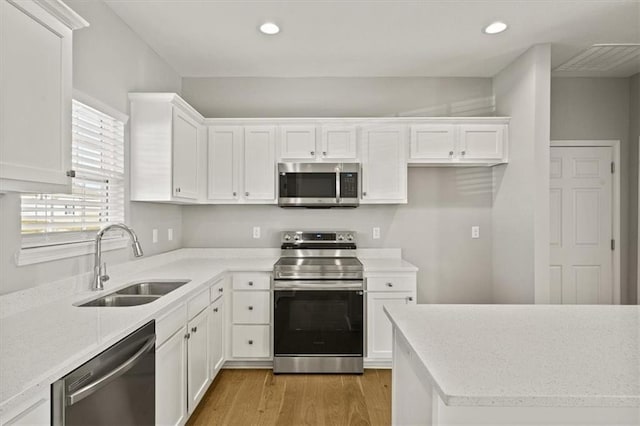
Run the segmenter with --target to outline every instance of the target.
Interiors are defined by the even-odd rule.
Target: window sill
[[[63,259],[93,254],[94,252],[94,241],[85,241],[76,243],[39,247],[21,249],[16,255],[16,265],[21,266],[30,265]],[[119,237],[102,241],[102,252],[109,251],[125,248],[128,243],[128,237]]]

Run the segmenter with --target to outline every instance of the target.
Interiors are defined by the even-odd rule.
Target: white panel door
[[[187,379],[186,375],[187,363],[187,329],[183,327],[156,350],[156,425],[180,425],[184,423],[187,412]]]
[[[613,271],[612,230],[613,182],[611,170],[612,149],[608,147],[552,147],[550,166],[550,230],[551,260],[550,270],[551,288],[551,302],[566,304],[613,304],[614,275]]]
[[[9,179],[45,185],[30,186],[36,189],[69,192],[71,180],[65,174],[71,167],[71,99],[72,31],[34,2],[20,2],[12,3],[3,0],[0,4],[0,62],[2,70],[0,76],[0,179]],[[5,188],[4,182],[0,182],[0,190]],[[12,183],[6,182],[9,189]]]
[[[367,297],[367,358],[374,358],[391,359],[393,342],[392,339],[392,324],[382,309],[386,306],[394,306],[399,305],[416,304],[414,292],[368,292]]]
[[[355,160],[357,157],[356,130],[354,126],[330,125],[324,125],[321,131],[321,148],[322,150],[320,154],[323,159]]]
[[[455,137],[455,126],[444,124],[434,124],[430,125],[417,125],[411,126],[410,155],[410,159],[427,159],[446,160],[453,159],[456,154]]]
[[[276,174],[275,151],[275,127],[271,126],[246,126],[244,134],[244,151],[243,155],[244,179],[244,193],[243,195],[246,200],[267,201],[275,201],[275,178]]]
[[[404,126],[376,127],[363,128],[362,141],[362,203],[407,203],[407,164],[405,156],[406,135]]]
[[[280,159],[314,159],[316,156],[316,127],[312,125],[288,125],[284,126],[280,126]]]
[[[173,121],[173,196],[179,198],[198,199],[198,148],[199,126],[192,118],[178,109],[174,108]]]
[[[240,151],[242,143],[242,138],[243,130],[241,126],[210,126],[208,132],[208,198],[213,201],[220,200],[237,200],[239,196],[239,185]]]
[[[480,160],[499,160],[503,158],[506,126],[502,124],[469,124],[467,125],[458,125],[459,141],[458,153],[460,160],[467,160],[471,161]]]
[[[188,407],[189,413],[193,411],[205,392],[210,379],[209,374],[209,309],[205,309],[188,323],[188,331],[189,335],[188,344],[187,380],[188,400]]]
[[[224,318],[224,297],[221,297],[212,303],[210,308],[211,310],[209,319],[210,323],[210,378],[213,379],[224,363],[224,328],[225,323]]]

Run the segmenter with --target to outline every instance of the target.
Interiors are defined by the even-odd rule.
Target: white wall
[[[494,167],[494,196],[492,214],[493,244],[493,298],[495,303],[534,303],[548,298],[549,268],[549,140],[550,45],[538,45],[531,48],[493,78],[493,82],[497,115],[511,116],[509,164]]]
[[[91,1],[69,0],[67,4],[90,23],[90,27],[77,31],[74,35],[73,51],[74,57],[74,87],[103,103],[128,115],[127,93],[131,91],[163,91],[180,92],[181,80],[177,73],[146,44],[100,0]],[[0,295],[91,270],[92,265],[90,256],[79,257],[29,266],[17,267],[13,256],[21,248],[20,227],[20,202],[18,194],[0,195]],[[176,206],[130,203],[127,221],[137,231],[146,254],[152,254],[181,247],[181,208]],[[105,260],[110,263],[120,262],[129,258],[130,249],[106,253]],[[161,238],[158,244],[151,244],[151,232],[152,228],[159,228]],[[166,240],[167,227],[173,227],[175,238],[171,243]]]
[[[623,304],[628,302],[631,291],[629,287],[635,287],[635,262],[628,261],[635,258],[637,215],[637,135],[635,144],[630,143],[629,123],[630,117],[630,78],[553,78],[551,85],[551,140],[584,139],[613,139],[621,141],[620,151],[621,161],[619,169],[621,184],[621,240],[618,245],[621,257],[621,300]]]
[[[486,168],[445,169],[441,168],[411,168],[409,172],[409,205],[389,206],[361,206],[355,209],[312,210],[308,209],[284,209],[274,206],[187,206],[183,208],[183,242],[186,247],[279,247],[278,232],[290,228],[351,228],[359,233],[360,247],[401,247],[405,258],[419,267],[418,302],[423,303],[491,303],[491,170]],[[491,79],[429,78],[406,79],[402,78],[262,79],[198,79],[184,78],[183,83],[183,97],[206,116],[226,117],[235,116],[375,116],[392,115],[411,110],[425,110],[434,115],[463,115],[470,107],[490,113],[492,102]],[[475,241],[470,238],[471,225],[481,226],[481,238]],[[251,239],[252,226],[262,226],[262,239]],[[371,238],[373,225],[381,228],[382,238],[376,241]]]
[[[640,72],[630,78],[629,131],[629,160],[630,164],[629,177],[629,226],[630,230],[629,235],[629,247],[630,247],[628,260],[629,266],[629,281],[628,303],[632,304],[635,303],[640,304],[640,280],[638,274],[638,268],[640,261],[640,250],[638,250],[639,212],[639,193],[640,117]]]

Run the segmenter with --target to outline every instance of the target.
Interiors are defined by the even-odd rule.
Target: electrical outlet
[[[157,243],[158,241],[158,229],[153,229],[152,232],[152,241],[153,243]]]
[[[167,237],[168,241],[172,241],[173,239],[173,230],[172,228],[168,228]]]
[[[373,227],[373,239],[380,239],[380,228],[378,227]]]
[[[261,228],[258,226],[254,226],[253,229],[253,237],[254,239],[258,239],[261,238]]]
[[[471,237],[472,239],[476,239],[480,238],[480,227],[478,226],[472,226],[471,231]]]

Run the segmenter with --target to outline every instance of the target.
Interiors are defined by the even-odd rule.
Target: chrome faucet
[[[135,258],[143,256],[143,251],[135,233],[131,228],[124,224],[120,223],[116,223],[107,226],[99,231],[96,236],[95,241],[94,273],[92,290],[97,291],[104,289],[104,282],[108,281],[110,278],[106,270],[106,263],[102,264],[101,256],[102,256],[101,250],[102,252],[101,244],[104,234],[110,230],[115,229],[122,229],[128,233],[132,242],[132,247]]]

